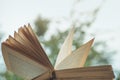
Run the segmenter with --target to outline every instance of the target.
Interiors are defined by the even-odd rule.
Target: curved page
[[[83,67],[87,57],[92,44],[94,39],[90,40],[90,41],[83,45],[79,48],[73,52],[69,55],[63,60],[62,61],[59,65],[58,63],[58,67],[57,65],[56,68],[57,70],[64,69],[74,68]]]

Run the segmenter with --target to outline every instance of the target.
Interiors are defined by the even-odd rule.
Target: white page
[[[79,48],[73,52],[71,52],[73,53],[69,55],[63,60],[61,60],[63,61],[59,63],[56,67],[57,70],[63,69],[76,68],[83,67],[87,58],[89,52],[92,44],[94,40],[93,38],[92,40],[91,40],[85,44],[83,45]]]
[[[72,43],[73,39],[74,27],[73,27],[69,33],[62,46],[58,54],[58,56],[55,64],[55,68],[56,70],[56,66],[64,59],[72,52]]]
[[[29,80],[34,79],[32,78],[36,77],[41,74],[47,71],[48,71],[48,69],[40,64],[34,61],[29,58],[27,58],[27,57],[20,54],[19,52],[15,51],[4,45],[2,45],[2,50],[5,61],[6,65],[10,64],[8,65],[10,66],[7,66],[9,71],[10,71],[23,78]],[[5,56],[4,55],[7,55],[7,57]]]

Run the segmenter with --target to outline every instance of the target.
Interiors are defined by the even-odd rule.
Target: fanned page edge
[[[9,59],[8,55],[12,55],[17,57],[18,58],[23,60],[34,65],[35,65],[41,69],[45,70],[44,71],[43,73],[47,71],[48,71],[50,70],[37,62],[33,60],[32,60],[29,58],[23,55],[19,54],[19,52],[18,52],[13,49],[11,48],[13,47],[8,46],[4,41],[2,44],[2,49],[3,55],[5,62],[6,66],[8,70],[9,71],[13,72],[13,70],[10,63],[10,59]],[[9,51],[16,52],[14,53],[10,53]],[[22,65],[21,64],[21,66],[22,66]],[[18,76],[19,76],[19,75],[18,74]],[[22,76],[21,75],[21,77],[22,77]]]
[[[62,59],[61,63],[58,64],[55,69],[58,70],[70,68],[76,68],[83,67],[86,60],[89,52],[92,44],[94,40],[94,38],[92,39],[86,43],[81,46],[81,47],[74,51],[63,60]]]
[[[28,57],[24,56],[25,55],[17,54],[20,52],[13,50],[15,49],[13,49],[5,43],[2,43],[2,46],[3,56],[8,60],[5,60],[6,63],[8,61],[9,62],[8,54],[7,49],[8,48],[11,50],[15,51],[16,52],[18,52],[16,54],[12,53],[11,54],[18,57],[24,60],[29,62],[29,60],[33,62],[34,63],[35,63],[41,67],[47,70],[50,70],[48,68],[44,66],[33,60]],[[6,55],[7,55],[8,56],[6,56]],[[22,58],[22,57],[23,57],[24,58]],[[10,65],[9,66],[10,68]],[[4,56],[4,55],[5,55],[5,56]]]
[[[8,46],[9,46],[13,49],[19,52],[21,52],[22,56],[23,55],[30,58],[31,59],[37,61],[35,62],[39,62],[40,61],[36,58],[40,58],[38,56],[34,55],[30,55],[31,51],[32,53],[36,53],[34,52],[30,49],[31,50],[27,50],[30,48],[28,48],[21,44],[21,43],[11,36],[9,36],[8,43],[7,42]],[[27,44],[26,43],[26,45],[27,45]],[[23,54],[23,53],[24,53],[25,54]],[[29,54],[28,55],[28,53],[29,53]],[[41,63],[40,62],[40,64],[41,64]]]
[[[29,24],[28,23],[28,28],[27,28],[31,34],[33,36],[35,41],[36,41],[38,48],[40,48],[42,50],[43,54],[43,56],[44,56],[46,61],[48,64],[50,69],[53,70],[54,70],[54,68],[49,59],[48,58],[48,57],[41,45],[38,40],[37,37],[32,29],[31,25]]]
[[[34,38],[33,40],[34,40],[34,42],[37,40],[36,44],[38,42],[40,42],[37,39],[36,35],[34,34],[34,32],[33,32],[31,27],[29,23],[28,26],[21,27],[19,28],[18,33],[16,31],[14,35],[14,37],[15,37],[15,35],[17,33],[17,34],[21,34],[22,33],[23,35],[22,35],[22,38],[26,38],[29,37],[29,34],[28,33],[26,34],[26,31],[29,31],[27,29],[29,29],[31,31],[30,33],[31,33],[32,36]],[[4,59],[8,70],[10,70],[11,71],[11,65],[10,65],[9,58],[7,54],[7,52],[5,52],[6,50],[3,49],[4,47],[2,47],[3,55],[4,56]],[[43,62],[45,61],[48,60],[47,62],[48,66],[45,66],[43,65],[43,67],[45,67],[47,70],[50,70],[50,71],[54,70],[54,69],[43,49],[42,50],[44,53],[43,53],[44,55],[43,55],[44,57],[47,58],[47,59],[44,60]],[[5,42],[4,41],[2,45],[5,43],[7,43],[8,45],[12,45],[11,47],[12,48],[12,46],[15,46],[11,44],[11,42],[9,43],[9,41],[11,41],[11,39],[12,39],[16,41],[15,38],[13,38],[12,36],[9,36],[9,38]],[[23,33],[23,28],[26,28],[26,29],[24,29],[25,32]],[[41,44],[39,48],[42,48]],[[24,55],[25,57],[28,57]],[[29,59],[32,59],[29,57]],[[41,65],[40,63],[39,65]],[[27,36],[27,37],[24,36]],[[18,41],[19,44],[19,41]],[[17,51],[17,50],[14,50]],[[21,35],[20,35],[21,36]],[[14,44],[14,43],[13,44]],[[40,44],[40,43],[39,44]],[[18,45],[19,46],[19,45]],[[38,45],[39,46],[39,45]],[[14,47],[15,48],[15,47]],[[21,48],[22,48],[22,47]],[[21,54],[20,55],[21,55]],[[36,62],[36,61],[35,61]],[[48,63],[49,63],[49,64]]]
[[[37,51],[36,55],[40,55],[36,57],[42,56],[40,57],[43,59],[42,62],[43,60],[46,61],[45,66],[52,70],[53,70],[53,67],[48,58],[46,54],[38,40],[37,37],[33,31],[30,24],[27,25],[29,26],[24,25],[24,27],[20,27],[18,30],[18,34],[25,40],[31,44],[35,46],[33,47],[37,47],[33,49],[35,49],[35,51]],[[30,37],[31,37],[31,38],[30,39]]]
[[[55,70],[57,66],[62,60],[64,60],[70,53],[71,55],[72,50],[72,46],[73,36],[75,28],[76,27],[72,27],[71,30],[65,40],[61,48],[60,49],[59,53],[58,54],[55,65]]]
[[[4,42],[3,42],[1,47],[2,51],[3,58],[6,65],[7,69],[11,71],[11,67],[8,55],[7,51],[5,47]]]
[[[43,58],[41,56],[36,53],[39,53],[35,50],[37,50],[32,44],[29,40],[26,39],[26,37],[24,38],[20,36],[16,31],[14,34],[14,39],[19,43],[21,43],[19,44],[26,48],[30,48],[29,49],[31,53],[35,53],[34,54],[37,58],[35,58],[41,60],[39,58]],[[39,62],[45,66],[40,60]]]
[[[40,44],[40,43],[36,43],[37,41],[36,41],[37,39],[35,40],[34,37],[36,37],[36,36],[32,36],[32,34],[34,34],[33,32],[30,33],[27,26],[24,25],[24,28],[21,28],[19,29],[18,34],[20,34],[21,36],[23,36],[23,39],[25,39],[25,41],[29,42],[29,44],[31,44],[31,48],[33,46],[33,48],[34,50],[33,51],[37,58],[36,59],[39,59],[42,64],[43,60],[46,61],[45,58],[43,55],[37,54],[40,53],[40,51],[37,50],[41,50],[41,48],[38,48],[38,47],[37,48],[35,44]],[[49,68],[48,65],[46,63],[45,64],[43,64],[45,66]],[[40,59],[42,59],[42,61]],[[31,38],[28,38],[31,37]],[[39,59],[39,58],[41,58]],[[32,49],[31,49],[32,50]],[[36,52],[37,51],[37,52]],[[41,52],[42,53],[42,52]],[[43,53],[44,54],[44,53]]]

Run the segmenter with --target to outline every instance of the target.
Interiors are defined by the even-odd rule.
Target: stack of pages
[[[113,80],[114,78],[114,76],[111,65],[98,66],[88,67],[83,67],[89,52],[89,51],[94,39],[91,40],[86,43],[79,48],[74,51],[72,51],[72,43],[74,31],[74,26],[71,30],[65,40],[59,52],[55,65],[55,67],[53,67],[48,58],[46,54],[38,40],[31,27],[29,23],[28,26],[20,27],[18,31],[19,32],[14,32],[14,37],[10,36],[9,37],[7,40],[2,43],[2,51],[5,62],[8,70],[14,73],[19,76],[24,78],[26,80]]]

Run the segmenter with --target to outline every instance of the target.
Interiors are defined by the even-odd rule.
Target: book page
[[[46,65],[48,64],[45,65],[45,62],[41,61],[44,59],[38,59],[42,57],[38,57],[36,54],[35,50],[33,50],[30,48],[25,46],[25,45],[29,45],[30,44],[26,44],[24,45],[20,43],[15,39],[12,37],[10,35],[7,41],[6,45],[10,46],[11,48],[19,52],[20,52],[20,54],[30,58],[30,59],[40,63],[41,64],[45,66],[48,66]]]
[[[30,25],[30,23],[28,26],[20,27],[18,30],[18,32],[14,32],[14,37],[10,36],[8,38],[5,42],[2,43],[2,50],[4,57],[5,62],[8,69],[9,70],[24,78],[29,79],[27,78],[32,79],[33,79],[33,78],[42,74],[48,70],[52,70],[50,71],[54,70],[54,69],[47,56],[39,42]]]
[[[6,65],[10,65],[6,67],[9,69],[7,70],[11,71],[17,75],[27,80],[29,80],[33,79],[33,78],[38,76],[38,75],[42,74],[47,71],[48,71],[48,69],[36,62],[22,55],[18,52],[10,48],[4,44],[2,44],[2,48],[3,54],[5,61]],[[5,56],[6,54],[7,56],[8,57]]]
[[[40,52],[38,47],[35,47],[34,43],[30,42],[33,41],[27,38],[27,36],[30,37],[32,39],[32,37],[30,35],[30,34],[26,32],[25,31],[23,35],[22,31],[23,32],[21,27],[19,30],[19,31],[19,33],[15,32],[14,34],[14,38],[12,38],[12,41],[14,41],[12,45],[15,45],[12,47],[16,46],[15,48],[16,50],[16,48],[20,50],[18,51],[22,51],[26,53],[26,56],[30,56],[34,58],[31,58],[40,62],[40,64],[41,64],[45,66],[49,67],[48,64],[48,62],[47,64],[44,56],[43,58],[42,54],[41,56],[42,52]],[[29,35],[24,35],[25,33],[29,34]],[[11,40],[11,38],[8,39]],[[20,43],[19,44],[19,45],[16,44]],[[23,55],[25,55],[24,53]],[[43,61],[44,59],[44,63]],[[21,48],[23,49],[20,49]]]
[[[56,68],[60,62],[68,56],[72,51],[72,43],[73,39],[74,27],[73,27],[69,33],[62,46],[58,54],[58,55],[55,65],[55,70]]]
[[[30,24],[29,23],[27,29],[30,34],[29,35],[31,34],[31,38],[32,36],[37,46],[36,45],[36,49],[38,46],[38,51],[39,53],[38,54],[42,56],[43,56],[44,60],[45,58],[44,62],[45,60],[49,69],[50,68],[52,71],[54,68],[51,63],[44,50],[38,40],[32,29]]]
[[[14,37],[11,37],[11,35],[9,40],[8,38],[9,41],[12,40],[12,45],[15,45],[12,47],[17,46],[15,47],[19,49],[19,51],[21,51],[25,52],[25,55],[30,57],[30,56],[34,58],[31,58],[40,62],[40,64],[42,64],[52,70],[53,70],[53,67],[48,58],[45,52],[39,42],[30,25],[29,23],[28,26],[21,27],[18,29],[18,33],[16,32],[14,32]],[[27,54],[26,52],[28,52]]]
[[[63,60],[56,66],[57,71],[58,70],[62,69],[75,68],[83,67],[87,57],[92,44],[94,40],[93,38],[92,40],[91,40],[85,44],[81,46],[81,47],[74,51]]]

